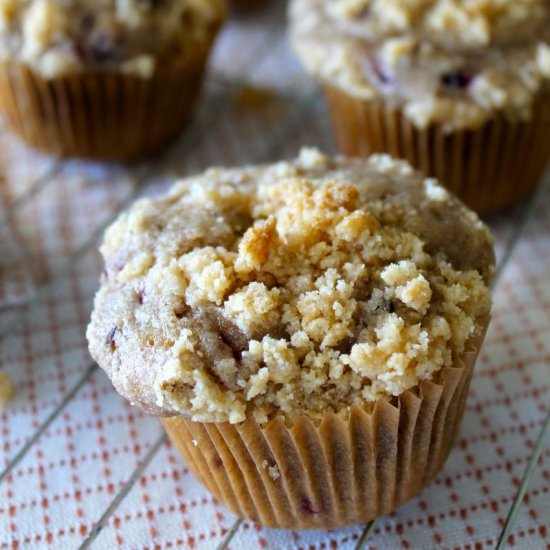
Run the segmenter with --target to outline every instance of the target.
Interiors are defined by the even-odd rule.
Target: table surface
[[[239,520],[220,505],[194,479],[166,439],[159,421],[132,407],[115,392],[105,374],[90,360],[84,335],[102,264],[96,248],[106,227],[135,197],[162,193],[176,177],[200,171],[208,166],[263,162],[293,157],[302,143],[334,151],[325,105],[313,82],[303,72],[287,47],[283,2],[274,2],[257,11],[231,20],[219,39],[198,113],[179,141],[157,160],[132,166],[61,162],[30,151],[4,130],[0,134],[0,369],[10,375],[18,393],[0,417],[0,548],[76,548],[82,545],[97,548],[313,548],[494,548],[505,524],[510,528],[507,546],[524,549],[550,549],[550,449],[542,434],[550,408],[550,180],[542,182],[534,198],[487,220],[495,235],[499,261],[493,321],[477,366],[460,436],[442,473],[418,498],[373,524],[331,532],[295,532],[270,530]],[[538,441],[542,452],[529,486],[521,483]],[[505,522],[519,487],[526,487],[526,496],[513,521]]]

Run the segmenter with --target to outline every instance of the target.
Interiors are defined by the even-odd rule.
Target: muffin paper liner
[[[527,121],[512,121],[500,113],[477,129],[446,132],[438,124],[419,130],[400,110],[386,105],[382,100],[358,100],[336,86],[324,85],[337,142],[345,155],[366,157],[373,153],[384,152],[407,160],[427,175],[434,177],[463,200],[469,206],[479,212],[485,213],[506,207],[529,195],[539,182],[550,159],[550,91],[546,90],[537,97],[531,118]]]
[[[191,116],[200,90],[210,45],[204,52],[194,55],[192,59],[158,65],[152,77],[146,78],[114,71],[88,71],[47,80],[24,64],[0,63],[0,108],[14,131],[33,147],[61,157],[79,157],[104,160],[129,159],[156,153],[166,146],[180,134]]]
[[[479,336],[470,340],[466,352],[457,356],[453,366],[440,370],[435,381],[423,381],[391,402],[378,400],[370,412],[355,404],[346,420],[328,411],[319,423],[302,416],[289,427],[280,416],[263,426],[249,419],[240,424],[195,422],[181,416],[162,419],[165,429],[195,476],[232,512],[268,527],[296,529],[333,529],[364,522],[389,513],[420,492],[442,468],[457,433],[463,414],[473,368],[490,319],[483,319]]]

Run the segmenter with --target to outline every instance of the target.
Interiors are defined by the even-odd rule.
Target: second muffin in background
[[[145,2],[137,0],[103,0],[95,2],[72,0],[62,3],[51,0],[0,0],[0,107],[12,128],[32,146],[56,155],[92,158],[103,160],[140,157],[158,152],[180,134],[191,115],[203,80],[203,74],[213,42],[225,16],[225,0],[164,0],[160,2]]]
[[[550,111],[548,107],[550,74],[550,2],[546,0],[416,0],[405,2],[398,0],[293,0],[290,9],[292,44],[307,69],[321,80],[327,96],[337,139],[343,152],[349,155],[367,156],[373,152],[385,152],[406,159],[425,173],[435,177],[478,212],[485,212],[508,206],[529,194],[538,182],[550,157]]]
[[[87,334],[91,353],[121,394],[150,413],[164,416],[163,424],[194,474],[233,512],[276,528],[335,528],[366,521],[394,510],[424,488],[442,467],[460,425],[474,363],[483,340],[491,305],[489,285],[495,268],[491,236],[479,219],[433,180],[424,178],[406,163],[381,154],[364,160],[327,157],[315,149],[304,149],[296,160],[263,166],[211,170],[177,183],[166,196],[139,201],[108,230],[101,250],[106,263]]]

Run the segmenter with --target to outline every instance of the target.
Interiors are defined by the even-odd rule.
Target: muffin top
[[[491,301],[488,285],[493,275],[494,255],[489,231],[476,216],[432,179],[425,179],[406,163],[380,154],[367,160],[331,159],[315,149],[304,149],[296,160],[267,166],[212,170],[178,182],[164,198],[140,200],[108,229],[101,250],[106,263],[88,332],[91,353],[122,395],[149,412],[164,415],[183,414],[200,421],[237,423],[253,416],[261,424],[280,414],[290,421],[303,414],[316,419],[328,409],[345,415],[354,402],[367,407],[379,398],[391,399],[448,366],[480,327],[480,319],[489,313]]]
[[[368,100],[382,97],[404,113],[418,127],[423,128],[433,123],[440,124],[448,131],[478,127],[498,111],[516,119],[529,119],[535,96],[548,85],[550,74],[550,0],[293,0],[290,9],[292,44],[308,70],[329,84],[337,86],[355,97]]]
[[[184,59],[206,50],[224,16],[224,0],[93,0],[0,0],[0,39],[3,61],[14,61],[26,63],[47,79],[84,70],[115,69],[145,77],[151,76],[158,60]]]

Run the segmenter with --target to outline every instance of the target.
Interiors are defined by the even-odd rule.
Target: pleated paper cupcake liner
[[[78,157],[102,160],[129,159],[146,156],[159,152],[179,136],[190,119],[198,97],[210,47],[190,60],[160,64],[149,79],[114,71],[90,71],[47,80],[26,65],[11,63],[0,63],[0,107],[12,129],[32,147],[60,157]]]
[[[486,213],[507,207],[528,196],[539,182],[550,159],[550,92],[541,93],[536,100],[531,118],[527,121],[512,121],[500,113],[477,129],[446,132],[436,124],[420,130],[398,109],[388,106],[382,101],[357,99],[337,87],[326,85],[325,90],[336,138],[342,152],[347,155],[367,157],[371,154],[384,152],[406,160],[426,174],[437,179],[473,209],[480,213]]]
[[[298,529],[333,529],[366,522],[389,513],[419,493],[441,469],[451,448],[462,418],[474,365],[489,321],[484,319],[482,334],[469,342],[467,351],[457,357],[452,367],[441,369],[435,381],[421,381],[417,387],[405,392],[394,403],[378,400],[370,411],[354,404],[347,420],[329,411],[319,423],[302,416],[289,427],[282,418],[276,418],[263,426],[249,419],[241,424],[194,422],[181,416],[162,419],[164,426],[191,471],[226,507],[239,516],[256,521],[267,527]]]

